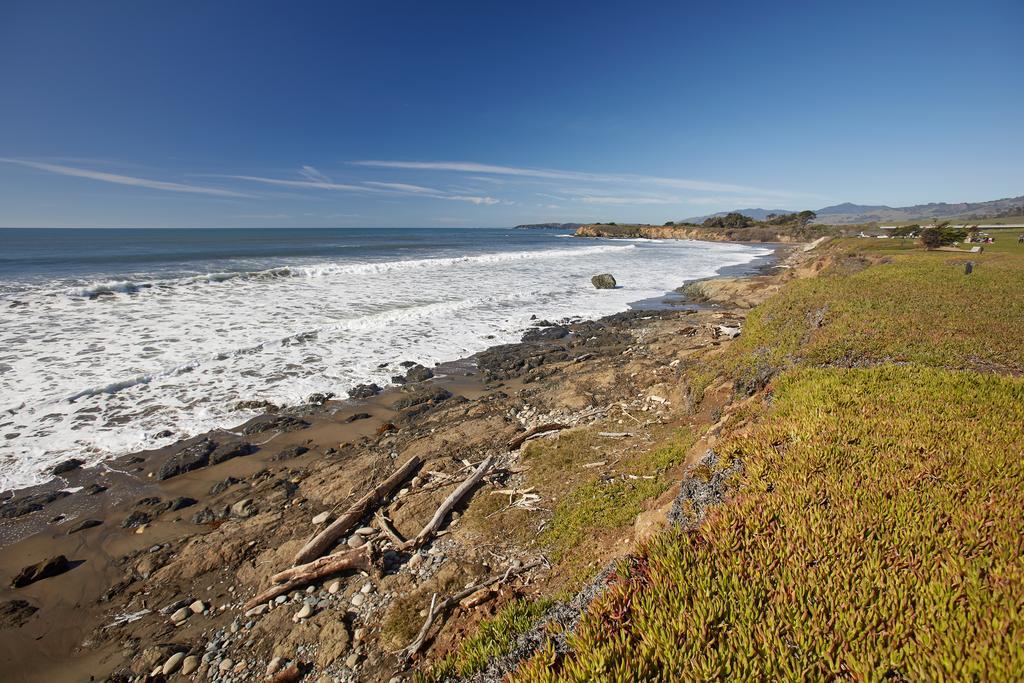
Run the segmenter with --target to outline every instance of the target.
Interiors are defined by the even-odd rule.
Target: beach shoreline
[[[532,328],[534,340],[499,346],[434,368],[438,376],[410,386],[389,386],[373,397],[288,408],[256,417],[234,428],[195,435],[166,447],[115,458],[96,467],[75,469],[43,485],[4,494],[0,512],[35,496],[42,501],[61,488],[75,492],[42,504],[39,510],[0,521],[0,545],[7,550],[0,562],[0,575],[8,578],[29,564],[60,554],[75,564],[67,573],[22,588],[0,590],[0,602],[24,600],[37,610],[0,645],[0,660],[16,680],[74,680],[76,676],[109,672],[132,663],[114,638],[93,640],[121,604],[121,615],[159,607],[146,582],[163,569],[167,585],[177,593],[194,580],[192,569],[169,571],[169,555],[200,537],[240,525],[230,536],[232,548],[241,538],[247,539],[235,550],[245,555],[256,537],[244,529],[251,517],[244,503],[254,510],[281,505],[284,518],[293,506],[307,508],[312,496],[295,498],[307,479],[317,479],[337,497],[345,499],[323,472],[341,465],[353,493],[366,485],[370,473],[393,467],[418,442],[437,444],[438,432],[467,430],[467,443],[491,440],[511,426],[506,415],[539,385],[589,371],[595,361],[614,358],[636,328],[649,324],[712,330],[724,314],[714,303],[694,304],[677,291],[655,300],[636,302],[630,309],[596,320],[576,320]],[[754,281],[770,277],[794,251],[794,245],[775,245],[772,254],[745,265],[722,269],[715,278]],[[161,471],[179,455],[193,447],[234,455],[161,480]],[[225,591],[212,599],[223,603],[212,621],[231,621],[227,603],[256,585],[235,589],[221,576]],[[145,638],[169,638],[158,624],[117,627]],[[417,392],[436,395],[406,408],[394,405]],[[473,413],[488,426],[461,427],[460,423]],[[562,409],[579,412],[571,396]],[[87,519],[95,526],[70,532]],[[445,418],[445,412],[460,411],[458,418]],[[525,426],[539,417],[518,420]]]

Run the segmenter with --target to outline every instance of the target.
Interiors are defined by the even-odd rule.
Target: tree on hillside
[[[895,237],[908,237],[913,235],[920,229],[920,225],[916,224],[904,226],[895,228],[891,234]]]
[[[754,220],[740,213],[734,212],[721,216],[714,216],[709,218],[704,221],[703,226],[710,228],[728,229],[743,228],[749,227],[755,224]]]
[[[949,227],[949,222],[947,221],[936,225],[925,228],[920,232],[920,239],[923,245],[928,249],[935,249],[939,247],[953,244],[963,240],[966,236],[966,230]]]
[[[796,214],[796,218],[798,222],[801,226],[805,226],[814,220],[817,216],[816,212],[809,210],[805,210]]]
[[[670,220],[671,221],[667,221],[664,225],[664,227],[671,227],[675,226],[675,222]]]

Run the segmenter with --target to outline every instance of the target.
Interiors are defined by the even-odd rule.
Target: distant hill
[[[944,219],[982,219],[1024,215],[1024,195],[1015,197],[982,202],[947,203],[943,202],[922,204],[903,207],[892,207],[885,205],[861,205],[848,202],[818,209],[816,222],[831,225],[857,224],[875,222],[884,223]],[[770,214],[786,215],[793,211],[756,209],[740,209],[733,212],[722,212],[685,219],[685,222],[699,224],[709,218],[723,216],[729,213],[739,213],[762,222]]]
[[[685,219],[681,222],[697,224],[703,223],[707,218],[725,216],[729,213],[738,213],[758,221],[763,221],[770,215],[787,215],[796,213],[796,211],[777,209],[747,208],[749,209],[740,209],[729,212],[724,211]]]
[[[523,224],[515,226],[515,229],[552,229],[575,230],[581,226],[581,223],[539,223],[535,224]]]
[[[816,213],[818,222],[835,225],[874,222],[898,222],[931,219],[978,219],[1017,215],[1024,215],[1024,196],[981,202],[947,203],[942,202],[915,205],[904,207],[891,207],[883,205],[863,205],[844,203],[819,209]]]

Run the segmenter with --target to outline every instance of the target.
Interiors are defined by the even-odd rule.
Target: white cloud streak
[[[778,190],[769,190],[740,185],[700,180],[672,178],[631,174],[611,174],[591,173],[539,168],[518,167],[484,164],[473,162],[377,160],[358,160],[350,163],[360,166],[395,169],[445,171],[573,181],[584,181],[606,183],[639,183],[695,191],[758,194],[782,197],[794,197],[807,196],[800,193]]]
[[[245,198],[251,198],[251,195],[229,190],[156,180],[116,174],[93,170],[54,164],[7,158],[0,158],[0,162],[15,164],[60,175],[89,179],[108,183],[166,191],[224,197]]]
[[[320,189],[326,190],[370,193],[375,192],[383,192],[383,190],[365,186],[319,181],[321,180],[294,180],[242,175],[228,175],[227,177],[233,179],[279,186],[299,188]]]
[[[321,173],[311,166],[303,166],[300,173],[306,180],[296,180],[272,178],[259,176],[235,175],[225,176],[238,180],[288,187],[360,193],[374,193],[380,195],[403,195],[465,202],[477,205],[493,205],[501,203],[501,200],[487,196],[476,196],[456,194],[418,185],[395,182],[365,181],[358,185],[331,182]]]
[[[303,165],[300,170],[300,175],[313,182],[324,183],[331,183],[330,179],[327,177],[314,167],[309,165]]]
[[[501,203],[501,200],[487,196],[444,195],[430,195],[436,198],[467,202],[476,205],[493,205]]]
[[[403,183],[389,182],[365,181],[363,184],[379,188],[415,194],[440,194],[442,191],[417,185]]]
[[[670,205],[683,203],[683,200],[676,198],[646,197],[612,196],[584,196],[576,198],[576,200],[586,204],[615,205]]]

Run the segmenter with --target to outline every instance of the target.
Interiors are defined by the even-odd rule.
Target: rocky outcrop
[[[76,458],[71,458],[56,465],[50,472],[54,475],[60,475],[79,469],[84,464],[83,460]]]
[[[59,575],[68,571],[71,569],[71,565],[64,555],[59,555],[23,568],[13,580],[11,584],[11,588],[18,588],[23,587],[44,579]]]
[[[10,600],[0,605],[0,629],[13,628],[20,628],[39,609],[25,600]]]
[[[432,387],[434,388],[412,391],[392,404],[392,409],[396,411],[423,404],[438,404],[452,397],[452,393],[440,387]]]
[[[163,480],[206,466],[210,460],[210,454],[218,447],[215,442],[205,438],[184,448],[166,461],[158,471],[157,478]]]
[[[410,367],[405,376],[406,381],[410,383],[420,382],[431,378],[435,375],[432,370],[420,364]]]
[[[613,289],[618,285],[613,275],[609,273],[605,273],[603,274],[596,275],[591,278],[591,282],[594,287],[598,289]]]
[[[376,395],[382,391],[381,387],[374,383],[358,384],[347,392],[350,398],[355,399],[366,399]]]
[[[46,506],[56,500],[71,495],[66,491],[47,491],[29,495],[19,499],[13,499],[5,502],[0,509],[0,518],[12,519],[41,510]]]

